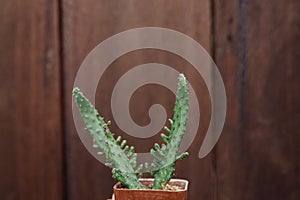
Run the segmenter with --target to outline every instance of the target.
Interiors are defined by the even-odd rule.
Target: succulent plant
[[[94,147],[100,149],[99,155],[104,155],[107,160],[106,165],[112,167],[112,173],[114,178],[129,189],[141,189],[145,187],[141,184],[138,179],[141,175],[140,172],[144,165],[137,166],[136,161],[137,155],[134,151],[134,147],[126,145],[126,140],[122,140],[119,135],[116,139],[112,132],[109,129],[110,122],[105,122],[91,103],[78,88],[73,88],[73,95],[76,101],[80,113],[87,128],[94,140]],[[174,174],[176,161],[182,159],[189,154],[186,152],[178,156],[180,145],[186,129],[186,124],[188,116],[188,87],[184,75],[180,73],[173,118],[169,120],[171,127],[164,127],[168,135],[160,134],[165,144],[155,144],[153,149],[149,152],[153,155],[153,163],[151,164],[145,163],[145,167],[154,177],[154,182],[151,188],[154,189],[162,189],[166,183],[167,184]]]

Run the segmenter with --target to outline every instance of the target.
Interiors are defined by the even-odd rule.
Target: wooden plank
[[[235,1],[230,4],[226,1],[218,0],[215,3],[215,44],[216,60],[224,79],[227,90],[228,104],[227,122],[216,151],[217,161],[218,199],[299,199],[300,195],[299,156],[300,151],[298,147],[300,126],[299,120],[300,116],[300,82],[299,78],[300,70],[298,63],[300,52],[300,33],[299,29],[300,21],[298,13],[300,6],[300,2],[293,0],[284,1],[274,0]]]
[[[64,62],[64,86],[65,100],[64,98],[67,145],[67,178],[68,182],[67,195],[68,199],[76,200],[87,199],[105,199],[111,196],[114,181],[109,170],[90,155],[81,143],[75,131],[71,108],[71,93],[76,73],[81,63],[92,48],[105,39],[122,31],[137,27],[154,26],[170,28],[183,32],[197,40],[210,52],[210,31],[211,25],[210,14],[210,1],[206,0],[198,1],[194,0],[189,2],[176,0],[158,1],[80,1],[64,0],[63,4]],[[167,64],[186,73],[189,79],[198,90],[202,91],[203,95],[199,93],[201,111],[206,114],[201,115],[200,135],[195,141],[190,149],[192,155],[186,160],[178,163],[176,176],[190,179],[189,199],[207,199],[215,195],[215,189],[210,185],[214,183],[214,170],[211,163],[212,159],[211,155],[201,161],[197,158],[203,135],[208,126],[210,114],[210,102],[206,86],[200,76],[183,60],[171,54],[150,50],[144,50],[130,53],[116,60],[105,73],[98,86],[96,98],[96,106],[105,118],[114,122],[110,108],[110,97],[114,84],[122,74],[136,65],[151,62],[155,62]],[[150,85],[141,88],[135,93],[130,105],[131,112],[138,124],[146,124],[149,119],[146,114],[151,102],[160,103],[166,107],[167,113],[171,116],[174,98],[169,91],[163,88],[158,88]],[[158,138],[157,136],[145,141],[124,135],[130,144],[136,144],[139,152],[148,150]],[[112,124],[112,130],[120,134],[121,130],[116,126]]]
[[[30,199],[34,200],[47,199],[62,199],[62,133],[61,112],[60,79],[58,23],[58,6],[57,1],[49,1],[45,2],[32,0],[30,1],[6,1],[1,3],[0,16],[1,25],[0,30],[0,62],[1,70],[0,77],[1,81],[0,92],[0,119],[1,123],[0,146],[0,199],[8,200],[17,199]]]

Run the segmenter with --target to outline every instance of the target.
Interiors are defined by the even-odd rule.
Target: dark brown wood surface
[[[300,7],[300,1],[271,1],[265,0],[255,1],[234,1],[229,5],[227,1],[217,0],[215,4],[215,45],[216,61],[224,79],[227,90],[228,102],[228,112],[226,125],[216,149],[218,190],[218,199],[299,199],[300,187],[299,167],[300,115],[300,81],[299,77],[300,73],[299,63],[300,49],[300,20],[298,14]]]
[[[0,19],[1,23],[0,32],[0,62],[1,68],[0,77],[1,81],[0,88],[0,118],[1,122],[0,147],[0,200],[26,199],[37,200],[43,199],[54,200],[62,199],[62,129],[60,80],[58,21],[58,6],[57,1],[50,1],[46,2],[30,0],[31,1],[2,1],[0,8]]]
[[[296,0],[238,0],[229,2],[224,0],[200,0],[182,1],[178,0],[150,1],[133,0],[127,1],[109,1],[99,0],[78,1],[72,0],[40,1],[36,0],[20,1],[1,1],[0,12],[0,81],[0,123],[1,127],[0,142],[0,199],[9,200],[27,199],[32,200],[48,199],[89,200],[98,200],[110,198],[114,181],[111,177],[111,172],[88,153],[76,133],[71,110],[71,92],[77,71],[85,56],[100,42],[113,35],[132,28],[154,26],[174,29],[190,36],[203,45],[217,63],[225,84],[228,104],[226,123],[218,144],[210,154],[202,160],[197,158],[200,146],[209,124],[211,114],[208,90],[202,78],[188,62],[173,54],[156,50],[139,50],[122,56],[112,63],[99,83],[96,96],[96,106],[104,117],[112,121],[112,130],[120,135],[122,131],[115,124],[110,107],[110,96],[114,85],[123,74],[136,65],[152,62],[165,64],[185,73],[196,91],[200,102],[201,120],[198,135],[189,149],[191,155],[183,161],[178,161],[175,177],[190,179],[189,192],[189,200],[207,199],[300,199],[300,150],[299,146],[300,138],[300,71],[298,61],[300,57],[300,1]],[[148,85],[140,88],[134,93],[129,106],[132,116],[136,123],[141,125],[149,123],[148,110],[153,103],[163,104],[170,118],[174,102],[174,95],[166,88],[155,85]],[[144,140],[121,134],[140,152],[147,152],[154,142],[161,142],[158,135]]]

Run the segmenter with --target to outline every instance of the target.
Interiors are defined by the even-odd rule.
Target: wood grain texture
[[[71,92],[76,73],[81,63],[91,49],[105,39],[117,33],[133,28],[140,27],[155,26],[175,29],[192,37],[203,45],[210,52],[211,33],[210,0],[193,1],[136,1],[84,1],[63,0],[63,25],[64,85],[65,100],[64,105],[66,109],[64,118],[66,122],[67,180],[68,180],[67,197],[72,200],[91,199],[105,199],[111,196],[114,181],[111,177],[110,170],[93,158],[85,149],[75,132],[71,108]],[[200,104],[201,110],[208,115],[202,115],[201,121],[200,134],[193,144],[190,150],[192,155],[186,160],[178,163],[176,177],[182,177],[190,180],[189,199],[208,199],[215,194],[215,188],[210,185],[214,183],[214,171],[211,166],[212,158],[210,156],[200,161],[197,156],[203,136],[208,126],[210,114],[210,104],[207,89],[202,79],[185,61],[174,55],[158,51],[146,50],[129,53],[121,57],[112,64],[99,83],[96,98],[96,106],[105,118],[110,120],[114,123],[110,108],[110,97],[114,84],[121,75],[136,65],[151,62],[155,62],[167,64],[186,73],[189,79],[200,92]],[[147,124],[148,117],[147,113],[150,105],[154,102],[164,105],[170,117],[174,103],[174,97],[166,88],[150,85],[141,88],[135,93],[130,104],[130,109],[134,119],[138,124]],[[137,145],[138,152],[147,151],[159,137],[154,137],[144,141],[129,137],[123,134],[129,143]],[[120,129],[113,124],[112,130],[121,135]]]
[[[299,199],[300,195],[299,155],[300,127],[300,69],[298,65],[300,53],[300,21],[298,14],[300,7],[299,1],[272,1],[268,0],[256,1],[234,1],[229,5],[227,1],[215,0],[215,38],[216,60],[224,79],[227,90],[228,104],[227,122],[216,151],[217,159],[218,199]]]
[[[81,200],[106,199],[111,197],[112,187],[115,182],[111,177],[111,171],[92,157],[81,143],[74,127],[71,108],[71,93],[75,76],[81,63],[88,53],[100,42],[113,35],[132,28],[152,26],[170,28],[189,35],[205,47],[214,57],[225,83],[228,104],[227,117],[224,130],[214,151],[202,160],[197,158],[201,143],[208,127],[211,113],[208,90],[203,80],[190,64],[183,59],[170,53],[149,49],[132,52],[122,56],[112,63],[99,82],[96,97],[96,106],[105,118],[112,121],[112,130],[136,146],[137,152],[147,152],[153,143],[161,141],[158,135],[144,140],[122,134],[122,130],[115,124],[110,107],[110,98],[113,87],[121,76],[136,65],[153,62],[165,64],[185,73],[189,81],[197,92],[201,113],[201,120],[198,135],[189,149],[191,155],[183,161],[178,161],[175,177],[186,178],[190,181],[189,188],[189,200],[200,199],[292,199],[300,199],[300,151],[298,147],[300,139],[300,70],[298,62],[300,55],[300,2],[296,0],[238,0],[229,2],[224,0],[200,0],[182,1],[178,0],[150,1],[133,0],[123,1],[88,0],[84,1],[75,0],[47,1],[34,0],[20,1],[1,1],[0,12],[0,81],[0,123],[1,127],[0,142],[0,199],[7,200],[48,200],[59,199]],[[152,84],[141,87],[133,94],[129,107],[132,117],[137,124],[144,125],[149,123],[148,109],[154,102],[164,106],[169,117],[171,117],[175,96],[166,88]],[[62,141],[65,136],[65,147]]]
[[[0,200],[29,199],[33,200],[62,199],[62,133],[60,83],[60,78],[58,24],[58,6],[56,1],[43,1],[31,0],[29,1],[2,1],[0,8],[0,19],[1,23],[0,32],[0,62],[1,70],[0,77],[1,81],[0,88],[0,119],[1,123],[0,146]]]

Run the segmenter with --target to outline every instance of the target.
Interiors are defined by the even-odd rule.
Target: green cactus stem
[[[141,189],[142,186],[138,179],[137,175],[138,171],[133,169],[136,168],[136,159],[137,155],[134,151],[134,147],[129,147],[124,139],[123,141],[120,136],[116,139],[114,138],[114,134],[110,131],[108,127],[110,123],[105,123],[104,119],[100,116],[94,106],[90,102],[82,93],[78,88],[74,88],[73,95],[75,99],[81,115],[86,126],[88,130],[92,136],[94,140],[94,147],[101,149],[100,156],[102,153],[106,157],[107,161],[106,165],[112,167],[112,173],[114,178],[120,182],[125,186],[130,189]],[[139,165],[139,169],[143,168]]]
[[[151,153],[153,157],[153,162],[150,167],[147,163],[145,166],[152,175],[154,175],[154,182],[152,188],[155,189],[163,189],[164,185],[168,183],[174,174],[176,161],[184,158],[188,155],[187,151],[179,156],[178,155],[180,149],[180,145],[183,137],[186,130],[186,124],[188,117],[188,87],[186,81],[186,79],[182,73],[179,76],[178,91],[177,89],[176,100],[174,109],[174,113],[173,120],[169,119],[170,125],[171,123],[171,128],[165,127],[165,130],[169,135],[161,134],[162,140],[167,144],[162,144],[161,148],[158,144],[154,144],[154,149],[151,149]]]

